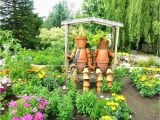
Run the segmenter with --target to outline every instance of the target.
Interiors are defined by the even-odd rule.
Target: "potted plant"
[[[72,36],[74,36],[76,41],[77,47],[80,48],[85,48],[86,47],[87,39],[85,30],[82,25],[78,28],[80,29],[76,29],[72,30]],[[76,36],[76,37],[75,38],[75,36]]]

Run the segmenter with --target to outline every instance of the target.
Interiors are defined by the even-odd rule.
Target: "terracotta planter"
[[[89,87],[90,85],[90,84],[89,80],[84,80],[83,85],[83,87]]]
[[[101,87],[97,87],[96,91],[98,92],[96,93],[101,93]]]
[[[99,67],[103,74],[105,74],[106,70],[106,69],[108,66],[108,64],[106,63],[97,63],[98,68]]]
[[[87,91],[88,92],[90,90],[89,87],[83,87],[83,91]]]
[[[98,48],[101,49],[107,49],[108,43],[108,42],[103,39],[101,39],[98,45]]]
[[[113,77],[110,73],[109,76],[108,74],[106,80],[109,81],[113,81]]]
[[[76,37],[76,43],[78,48],[85,48],[86,46],[87,41],[87,37],[83,36],[85,37]]]
[[[82,72],[86,64],[86,62],[80,62],[82,63],[78,62],[77,64],[77,68],[78,72]]]
[[[97,87],[100,87],[102,85],[102,81],[98,81],[96,84]]]
[[[107,86],[110,87],[112,86],[112,81],[107,81]]]

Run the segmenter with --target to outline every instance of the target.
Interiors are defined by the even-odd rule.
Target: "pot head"
[[[107,42],[104,38],[100,38],[100,40],[98,44],[98,48],[101,49],[107,49],[108,47],[108,40]]]
[[[87,37],[76,37],[76,44],[78,48],[85,48],[87,43]]]

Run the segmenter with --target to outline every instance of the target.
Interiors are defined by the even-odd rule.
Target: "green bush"
[[[120,82],[114,81],[110,89],[112,93],[120,93],[122,89],[122,83]]]
[[[65,95],[62,99],[61,101],[63,102],[59,102],[57,107],[58,109],[58,120],[72,120],[73,116],[73,106],[72,99],[69,95]]]
[[[108,87],[105,79],[104,81],[103,79],[101,88],[102,92],[108,92],[109,91],[109,87]]]
[[[114,70],[114,75],[117,77],[123,77],[129,73],[129,68],[123,67],[119,67]]]
[[[86,115],[90,115],[92,111],[92,110],[95,106],[96,102],[96,96],[94,92],[92,91],[88,91],[90,92],[83,92],[82,95],[78,94],[77,93],[76,100],[76,107],[79,113],[85,114]]]

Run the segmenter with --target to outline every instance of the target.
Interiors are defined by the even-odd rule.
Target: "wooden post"
[[[115,55],[114,61],[114,65],[113,69],[115,69],[117,61],[117,51],[118,43],[119,31],[119,27],[118,26],[114,27],[116,28],[116,36],[115,47],[114,51]]]
[[[68,77],[68,67],[69,63],[67,57],[67,56],[69,52],[69,26],[67,23],[65,26],[65,66],[66,72],[65,70],[66,74],[66,81]]]
[[[112,27],[112,50],[114,50],[115,44],[115,27]]]

